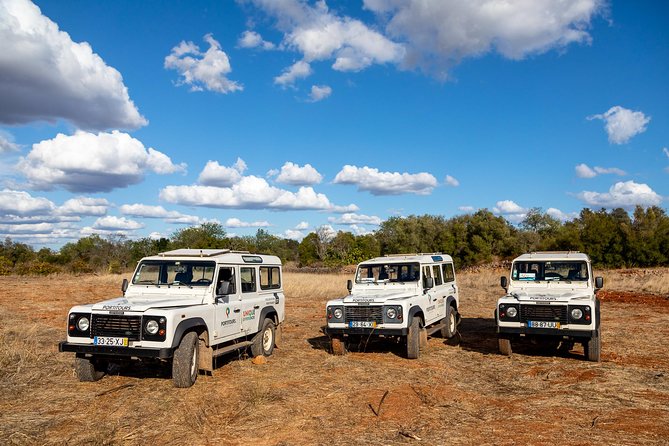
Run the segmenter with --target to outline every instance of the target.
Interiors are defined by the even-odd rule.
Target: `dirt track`
[[[408,444],[668,444],[669,440],[669,302],[664,296],[618,292],[602,292],[603,343],[601,364],[584,361],[581,347],[557,357],[528,345],[517,345],[511,359],[498,354],[491,313],[499,293],[498,280],[461,275],[462,340],[459,345],[447,345],[442,338],[430,338],[428,352],[413,362],[402,358],[399,347],[382,344],[368,344],[366,351],[336,358],[327,352],[327,339],[320,332],[325,301],[345,290],[345,276],[329,277],[285,274],[288,319],[284,332],[284,345],[262,366],[236,355],[221,360],[212,376],[201,376],[191,389],[175,389],[166,370],[155,367],[120,371],[96,383],[79,383],[73,373],[72,354],[57,354],[57,342],[64,338],[64,320],[69,306],[118,295],[119,276],[34,279],[0,276],[0,444],[265,444],[269,445]]]

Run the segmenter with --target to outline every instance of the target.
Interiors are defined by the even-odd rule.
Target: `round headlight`
[[[342,309],[338,308],[335,308],[333,312],[334,318],[339,319],[341,319],[343,315]]]
[[[152,335],[154,335],[158,332],[159,328],[159,325],[157,321],[153,320],[150,320],[146,323],[145,328],[146,332]]]
[[[517,310],[515,307],[511,306],[507,308],[506,313],[508,317],[513,318],[517,316]]]
[[[395,308],[391,307],[390,307],[386,309],[386,314],[389,319],[395,319],[397,315],[397,312]]]
[[[77,326],[78,330],[82,331],[86,331],[89,329],[90,323],[88,318],[84,316],[85,317],[80,317],[77,322]]]
[[[573,310],[572,308],[571,315],[572,319],[578,320],[579,319],[583,316],[583,314],[582,310],[578,308],[574,308]]]

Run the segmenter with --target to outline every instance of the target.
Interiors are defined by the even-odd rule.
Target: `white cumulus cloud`
[[[477,57],[494,50],[506,58],[517,60],[533,54],[539,54],[555,48],[563,48],[573,43],[588,43],[592,40],[588,31],[592,18],[604,10],[606,2],[602,0],[565,0],[557,2],[549,0],[364,0],[364,6],[386,21],[386,34],[394,39],[406,42],[406,56],[403,63],[409,67],[418,66],[431,71],[439,71],[443,77],[449,68],[467,57]]]
[[[42,197],[34,197],[27,192],[5,189],[0,192],[0,215],[32,216],[49,214],[56,209],[54,203],[47,199]]]
[[[285,238],[298,241],[298,242],[303,240],[305,238],[306,234],[298,230],[287,229],[282,234]]]
[[[241,220],[237,218],[228,218],[223,226],[230,228],[260,228],[272,226],[269,222],[265,221],[246,222]]]
[[[378,169],[365,166],[361,167],[346,164],[336,176],[334,180],[334,184],[347,184],[356,185],[360,191],[368,191],[374,195],[395,195],[406,194],[427,195],[431,193],[438,183],[435,177],[429,173],[423,172],[415,174],[394,172],[380,172]]]
[[[472,206],[459,206],[458,209],[459,211],[467,213],[471,213],[471,212],[475,211],[475,208]]]
[[[451,175],[447,175],[445,178],[445,183],[447,186],[458,187],[460,184],[458,180],[452,176]]]
[[[566,213],[556,208],[549,208],[546,210],[546,214],[554,218],[563,222],[572,220],[578,217],[578,213],[572,212],[574,213]]]
[[[26,0],[5,0],[0,3],[0,40],[2,47],[0,54],[0,105],[0,122],[8,124],[22,124],[43,120],[52,122],[61,119],[68,120],[80,129],[101,130],[111,128],[137,128],[148,124],[129,97],[128,91],[119,72],[106,64],[102,58],[94,52],[87,42],[76,43],[50,19],[42,14],[37,6]]]
[[[271,42],[264,40],[260,34],[251,30],[247,30],[243,32],[238,41],[238,46],[242,48],[260,48],[264,50],[271,50],[275,48],[275,45]]]
[[[359,20],[348,17],[343,17],[331,12],[323,0],[313,5],[297,0],[251,0],[254,4],[276,19],[278,28],[284,33],[281,49],[289,49],[301,53],[305,62],[332,60],[332,68],[341,71],[359,71],[373,64],[398,63],[404,55],[403,46],[388,39],[381,33],[371,28]]]
[[[306,164],[302,167],[297,164],[290,162],[286,162],[282,167],[276,179],[278,183],[293,185],[314,185],[320,183],[324,177],[312,166],[310,164]]]
[[[304,230],[309,228],[309,223],[305,221],[303,221],[296,225],[294,229],[297,230]]]
[[[282,74],[274,78],[274,83],[280,85],[284,87],[291,86],[299,79],[305,78],[312,74],[312,70],[310,64],[302,60],[295,63],[283,71]]]
[[[144,227],[144,225],[140,223],[133,220],[127,219],[124,217],[108,216],[104,216],[106,217],[101,217],[96,220],[91,228],[96,229],[110,231],[128,231],[140,229]]]
[[[192,91],[200,91],[207,90],[225,94],[243,90],[243,86],[237,82],[231,80],[226,77],[232,70],[228,56],[221,48],[219,42],[215,40],[211,34],[205,34],[204,39],[209,45],[208,51],[202,53],[199,47],[192,42],[183,41],[177,46],[173,48],[171,53],[165,57],[164,64],[165,69],[174,69],[179,73],[180,78],[176,85],[189,85]]]
[[[309,98],[311,102],[317,102],[322,100],[328,97],[332,94],[332,87],[325,85],[318,86],[320,85],[312,85],[310,94]]]
[[[61,206],[57,210],[58,214],[63,215],[88,216],[98,216],[105,215],[110,205],[109,201],[103,198],[79,197],[69,199]]]
[[[122,214],[131,216],[145,218],[158,218],[163,219],[166,223],[196,225],[204,222],[199,217],[185,214],[175,211],[169,211],[161,206],[148,205],[136,203],[134,204],[123,204],[119,209]]]
[[[514,223],[520,223],[526,217],[528,210],[522,207],[513,201],[511,200],[504,200],[496,202],[496,207],[493,208],[493,212],[500,215],[504,216],[508,220]]]
[[[146,149],[141,142],[127,134],[115,130],[110,133],[100,133],[96,134],[80,131],[70,136],[59,134],[53,139],[34,144],[29,154],[18,161],[17,168],[29,180],[33,187],[46,190],[62,187],[72,192],[105,192],[142,182],[145,172],[150,171],[160,174],[166,174],[185,171],[185,164],[176,165],[164,154],[151,148]]]
[[[590,120],[599,119],[605,121],[605,129],[608,135],[609,142],[615,144],[622,144],[626,143],[633,137],[638,134],[645,132],[648,123],[650,122],[651,118],[640,111],[633,111],[619,106],[615,106],[610,108],[607,112],[590,116],[586,119]]]
[[[222,166],[216,161],[208,161],[203,170],[199,175],[198,182],[203,185],[211,186],[228,187],[240,181],[243,173],[247,168],[246,163],[241,158],[237,158],[237,161],[230,167]]]
[[[372,225],[377,226],[381,224],[382,220],[377,216],[370,216],[362,214],[350,213],[344,213],[338,218],[331,217],[327,220],[332,223],[343,225]]]
[[[4,153],[18,152],[22,148],[14,142],[12,135],[4,131],[0,130],[0,155]]]
[[[191,206],[200,206],[218,208],[251,209],[300,210],[326,210],[336,212],[346,212],[346,209],[357,209],[357,206],[351,205],[345,207],[333,205],[324,194],[317,193],[310,187],[300,187],[296,193],[269,185],[265,179],[254,176],[245,176],[237,183],[228,187],[220,187],[200,185],[178,186],[174,185],[163,188],[160,193],[160,198],[168,202]]]
[[[590,191],[584,191],[576,195],[581,200],[588,205],[594,207],[615,208],[619,207],[629,209],[631,209],[638,205],[645,207],[659,205],[662,201],[662,197],[650,188],[647,184],[639,183],[630,180],[625,182],[618,182],[611,186],[608,192],[603,193]]]
[[[598,175],[605,174],[614,174],[620,176],[624,176],[628,174],[623,170],[615,167],[605,168],[597,166],[591,168],[587,165],[583,163],[575,166],[576,175],[580,178],[592,178]]]

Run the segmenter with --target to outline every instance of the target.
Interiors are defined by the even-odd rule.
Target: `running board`
[[[220,348],[213,351],[213,357],[217,357],[230,352],[247,347],[252,345],[254,343],[251,341],[242,341],[242,342],[231,344]]]
[[[433,334],[446,326],[444,323],[442,323],[426,328],[427,334],[428,336],[432,336]]]

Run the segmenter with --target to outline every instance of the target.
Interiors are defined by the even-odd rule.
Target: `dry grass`
[[[595,364],[582,360],[580,347],[560,357],[521,345],[511,359],[497,354],[492,316],[502,270],[459,275],[463,321],[460,346],[447,345],[441,338],[429,339],[428,351],[417,361],[402,359],[399,346],[371,343],[364,352],[335,357],[326,352],[327,340],[322,334],[325,300],[345,294],[348,275],[286,273],[287,316],[283,346],[262,366],[236,354],[222,360],[211,376],[200,376],[194,388],[174,389],[168,374],[154,366],[123,370],[96,383],[79,383],[74,375],[71,354],[57,354],[57,342],[64,337],[66,311],[72,304],[89,302],[120,294],[120,276],[36,278],[0,277],[0,444],[72,444],[87,445],[182,444],[335,445],[362,444],[542,444],[550,442],[577,444],[667,444],[669,437],[669,306],[664,298],[647,299],[643,305],[604,299],[603,305],[603,362]],[[666,293],[669,270],[658,273],[603,271],[607,289]]]

